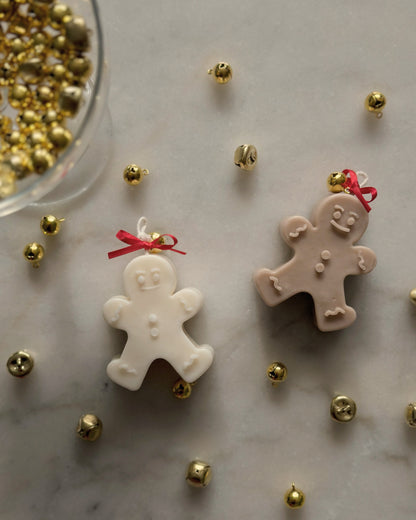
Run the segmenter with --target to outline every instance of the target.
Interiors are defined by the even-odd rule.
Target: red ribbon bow
[[[156,248],[162,250],[170,250],[181,254],[185,254],[187,253],[173,248],[177,244],[178,240],[175,236],[168,234],[164,234],[151,241],[144,241],[129,233],[121,229],[116,235],[117,238],[123,242],[130,245],[129,246],[108,253],[108,258],[110,259],[142,249],[149,250]],[[171,238],[174,242],[171,244],[160,244],[159,242],[161,238],[166,236]]]
[[[354,194],[360,201],[363,205],[367,212],[371,211],[370,203],[377,197],[377,192],[376,188],[372,187],[361,187],[358,181],[357,175],[354,171],[349,169],[345,169],[342,173],[343,173],[347,176],[346,180],[344,184],[342,184],[343,188]],[[371,200],[367,201],[364,197],[364,194],[371,194]]]

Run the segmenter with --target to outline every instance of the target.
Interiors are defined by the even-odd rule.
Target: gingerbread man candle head
[[[309,293],[314,300],[316,323],[319,329],[323,331],[339,330],[348,327],[356,320],[356,311],[345,303],[344,280],[347,275],[367,274],[376,266],[376,256],[368,247],[354,245],[364,233],[368,224],[368,210],[359,198],[349,193],[340,193],[326,198],[315,208],[312,223],[302,216],[289,217],[280,223],[280,233],[287,244],[295,251],[290,261],[273,270],[264,268],[255,273],[254,281],[260,295],[267,305],[276,306],[299,292]]]

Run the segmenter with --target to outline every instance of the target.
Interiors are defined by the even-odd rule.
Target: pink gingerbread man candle
[[[295,251],[291,260],[273,270],[262,268],[254,274],[254,281],[258,292],[267,305],[276,306],[296,294],[302,292],[309,293],[313,298],[317,327],[322,331],[331,331],[343,329],[352,324],[356,318],[356,311],[345,303],[344,280],[346,276],[366,274],[372,271],[376,264],[376,256],[370,248],[354,244],[363,236],[368,224],[370,207],[363,195],[370,192],[373,201],[377,193],[374,188],[364,188],[358,184],[357,175],[351,170],[344,170],[342,180],[341,189],[346,193],[338,193],[327,197],[318,204],[310,221],[300,216],[285,218],[280,225],[280,233],[285,242]]]

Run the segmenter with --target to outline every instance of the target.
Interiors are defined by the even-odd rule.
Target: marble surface
[[[416,283],[414,231],[416,113],[414,56],[416,3],[410,0],[400,2],[321,0],[314,1],[158,0],[100,1],[112,73],[109,101],[113,122],[113,151],[104,173],[87,194],[69,204],[30,208],[0,220],[2,282],[1,319],[3,366],[11,353],[25,347],[35,356],[35,370],[24,380],[14,379],[4,368],[0,380],[1,415],[0,516],[2,520],[73,518],[161,520],[287,518],[338,520],[414,518],[416,433],[404,423],[404,406],[416,398],[416,314],[406,295]],[[109,328],[102,316],[102,303],[122,290],[122,272],[129,257],[108,261],[105,253],[120,246],[114,235],[121,228],[134,232],[140,214],[149,217],[151,229],[176,235],[187,256],[168,254],[178,269],[179,287],[196,286],[205,295],[204,308],[186,327],[196,341],[214,346],[216,361],[185,402],[173,399],[170,388],[177,376],[166,362],[154,362],[140,391],[131,393],[108,381],[104,367],[123,348],[125,333]],[[326,193],[325,180],[330,171],[343,168],[364,169],[379,192],[362,243],[377,252],[378,265],[370,275],[346,280],[347,300],[357,309],[358,319],[348,330],[324,334],[313,326],[311,298],[301,294],[275,309],[267,308],[257,295],[250,278],[257,267],[274,267],[289,257],[289,250],[278,235],[277,226],[282,217],[297,214],[309,217],[313,207]],[[199,457],[212,463],[213,479],[208,489],[189,489],[183,477],[189,460]],[[336,393],[349,394],[358,404],[357,418],[347,426],[334,423],[329,416],[329,402]],[[84,443],[73,434],[79,415],[94,412],[104,421],[104,433],[96,444]],[[232,165],[234,148],[245,141],[257,145],[259,166],[249,175]],[[34,270],[21,258],[24,244],[41,239],[48,251],[40,269]],[[389,100],[381,121],[365,112],[363,100],[372,89],[381,89]],[[139,188],[129,188],[121,179],[122,168],[133,161],[152,171]],[[43,240],[37,223],[49,211],[67,219],[59,236]],[[205,71],[221,59],[232,63],[235,76],[230,84],[218,87]],[[285,362],[289,371],[287,383],[275,389],[265,379],[266,366],[276,359]],[[286,509],[282,496],[293,480],[307,494],[304,508],[297,512]]]

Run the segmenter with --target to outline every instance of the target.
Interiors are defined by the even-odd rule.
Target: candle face
[[[195,288],[186,288],[174,293],[177,282],[174,265],[167,258],[154,254],[147,254],[133,259],[126,267],[124,273],[124,284],[126,296],[116,296],[107,301],[103,308],[105,320],[112,326],[127,331],[128,339],[120,358],[113,359],[107,367],[107,373],[114,382],[130,390],[139,389],[150,365],[155,359],[162,358],[168,361],[185,381],[191,383],[198,379],[212,364],[214,352],[209,345],[198,346],[187,334],[183,327],[183,323],[195,315],[202,306],[202,294]]]
[[[297,293],[304,292],[311,294],[315,307],[316,324],[321,331],[339,330],[347,327],[355,321],[356,315],[355,310],[346,304],[343,284],[346,276],[369,273],[376,266],[376,258],[374,252],[363,246],[354,246],[364,233],[368,224],[368,214],[361,202],[353,195],[343,193],[326,197],[317,207],[314,215],[313,224],[304,217],[296,216],[285,219],[279,227],[283,239],[294,251],[294,255],[290,261],[274,270],[262,269],[255,273],[254,281],[261,296],[267,305],[276,306]]]

